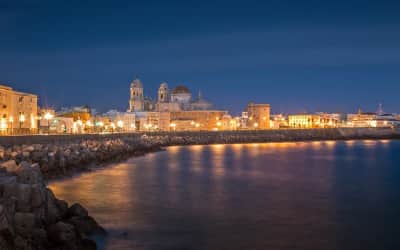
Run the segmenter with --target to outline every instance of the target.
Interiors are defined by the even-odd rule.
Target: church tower
[[[143,87],[142,83],[139,79],[135,79],[131,84],[130,91],[130,99],[129,103],[130,105],[129,112],[140,111],[144,111],[144,104]]]
[[[158,103],[164,103],[169,102],[169,91],[167,83],[163,82],[160,86],[158,92]]]

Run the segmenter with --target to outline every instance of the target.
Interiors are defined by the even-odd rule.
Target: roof
[[[136,79],[132,81],[134,82],[131,83],[131,87],[134,88],[143,88],[142,81],[141,83],[140,79]]]
[[[178,86],[174,89],[172,93],[175,94],[190,94],[190,93],[189,89],[185,86],[179,85],[181,86]]]

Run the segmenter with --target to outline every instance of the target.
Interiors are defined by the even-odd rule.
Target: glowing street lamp
[[[171,123],[170,126],[175,132],[176,130],[176,124],[175,123]]]
[[[25,115],[24,114],[20,114],[19,120],[20,124],[20,129],[21,129],[23,124],[25,121]]]
[[[47,112],[44,116],[45,120],[47,120],[48,134],[50,131],[50,121],[53,117],[53,115],[51,113]]]
[[[9,121],[11,125],[11,135],[13,132],[13,124],[14,120],[13,116],[10,116],[9,119]]]

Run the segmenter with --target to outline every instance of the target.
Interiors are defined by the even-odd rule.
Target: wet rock
[[[93,235],[102,235],[102,236],[106,235],[106,232],[92,217],[88,216],[80,217],[77,216],[70,218],[67,222],[75,226],[75,227],[81,236],[82,237],[87,237]]]
[[[88,211],[83,207],[79,204],[77,203],[73,205],[68,209],[67,216],[70,217],[84,217],[88,216]]]
[[[50,241],[55,243],[55,244],[67,246],[73,248],[77,246],[79,237],[76,230],[74,226],[70,224],[62,222],[56,222],[58,223],[52,225],[48,227],[47,231],[47,235],[48,235]]]
[[[5,168],[7,171],[12,173],[16,171],[18,169],[18,165],[16,164],[15,160],[8,160],[8,161],[1,163],[0,166],[1,167]]]
[[[33,214],[31,213],[19,213],[19,212],[15,214],[15,225],[16,233],[22,236],[27,237],[31,235],[32,235],[35,225],[35,218]]]

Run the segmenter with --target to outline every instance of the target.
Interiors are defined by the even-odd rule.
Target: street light
[[[24,114],[20,114],[19,120],[20,124],[20,131],[22,127],[22,126],[25,121],[25,115]]]
[[[14,119],[11,115],[9,118],[9,121],[11,125],[11,134],[13,134],[13,125]]]
[[[174,123],[170,124],[170,127],[173,128],[174,131],[176,131],[176,125],[177,124]]]
[[[53,117],[53,115],[51,113],[47,112],[44,116],[45,120],[47,120],[47,123],[48,131],[46,132],[50,133],[50,121]]]
[[[258,123],[254,123],[254,128],[257,129],[259,125]]]

